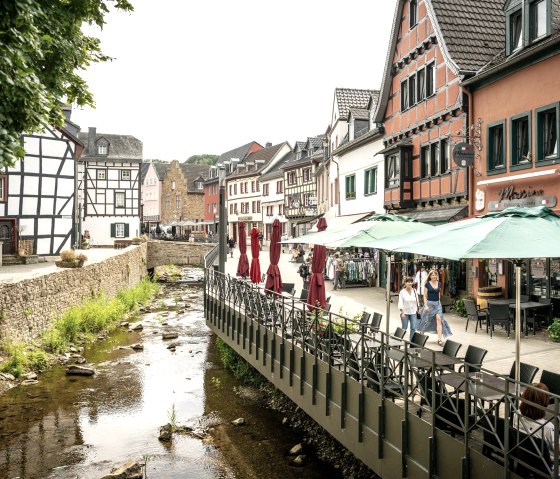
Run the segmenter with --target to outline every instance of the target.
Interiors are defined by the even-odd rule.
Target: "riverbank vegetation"
[[[216,336],[216,345],[220,359],[222,362],[225,368],[231,370],[235,378],[243,383],[258,386],[265,384],[268,381],[252,366],[239,355],[220,338]]]
[[[0,346],[5,359],[0,365],[0,371],[12,374],[17,378],[29,371],[39,372],[48,369],[55,355],[68,351],[71,345],[78,344],[84,344],[93,340],[102,332],[111,332],[128,316],[140,307],[150,301],[159,291],[159,285],[146,280],[135,286],[119,292],[114,299],[109,300],[103,295],[71,308],[55,321],[49,329],[42,333],[38,341],[33,341],[26,344],[22,343],[5,343]]]

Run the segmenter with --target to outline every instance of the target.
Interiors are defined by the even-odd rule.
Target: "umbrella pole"
[[[516,283],[515,314],[516,341],[515,350],[515,370],[516,390],[517,396],[519,393],[520,367],[520,351],[521,329],[520,292],[521,294],[521,262],[517,261],[515,264],[515,279]]]
[[[386,284],[386,334],[390,335],[390,290],[391,268],[391,257],[390,252],[386,252],[387,260],[387,272],[386,277],[387,275]]]

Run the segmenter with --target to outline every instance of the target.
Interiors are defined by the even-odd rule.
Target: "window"
[[[203,190],[203,183],[202,181],[198,181],[197,183],[196,181],[196,188],[199,190]]]
[[[255,181],[251,181],[251,192],[254,193],[255,191]]]
[[[268,196],[269,194],[269,185],[268,183],[263,185],[263,196]]]
[[[425,97],[427,98],[435,93],[435,63],[433,62],[426,66],[425,83],[426,81],[425,90]]]
[[[107,155],[108,151],[108,146],[105,144],[99,144],[98,147],[98,154],[101,155]]]
[[[234,186],[234,195],[237,195],[237,183],[236,183],[232,186]]]
[[[529,4],[529,27],[530,43],[546,35],[547,33],[547,4],[546,0],[537,0]]]
[[[364,177],[364,195],[368,195],[373,194],[377,192],[377,167],[376,167],[365,170]]]
[[[111,233],[111,237],[116,238],[125,238],[129,236],[129,225],[125,223],[114,223],[110,225]]]
[[[229,196],[232,196],[232,186],[230,183],[229,188]]]
[[[410,0],[409,5],[409,16],[410,20],[409,25],[410,23],[410,28],[412,28],[417,24],[418,10],[417,0]]]
[[[423,67],[422,69],[418,71],[416,76],[417,76],[416,84],[417,88],[417,102],[419,102],[425,99],[425,79],[426,71]]]
[[[266,209],[266,215],[269,216],[273,216],[273,206],[267,206]]]
[[[420,177],[423,178],[428,178],[430,175],[430,146],[429,145],[421,147],[421,160]]]
[[[440,169],[441,167],[440,173],[444,173],[449,172],[451,167],[450,163],[449,148],[449,144],[448,140],[444,139],[440,141],[440,153],[441,157],[440,164]]]
[[[179,209],[181,208],[181,197],[178,195],[176,195],[176,208]]]
[[[100,169],[96,170],[96,176],[97,180],[105,180],[106,178],[106,170],[104,169]]]
[[[544,161],[558,158],[558,150],[559,126],[559,108],[558,104],[537,109],[537,140],[536,144],[537,148],[537,161]]]
[[[120,170],[120,179],[123,180],[130,180],[131,178],[131,171],[129,170]]]
[[[278,181],[276,184],[276,193],[283,193],[283,181]]]
[[[309,208],[311,205],[311,200],[310,202],[311,196],[311,194],[309,193],[304,193],[303,196],[303,205],[305,208]]]
[[[0,176],[0,202],[6,202],[7,200],[7,177],[5,176]]]
[[[175,190],[176,186],[176,182],[174,181],[172,181],[171,184],[171,189],[174,190]]]
[[[256,213],[257,212],[256,209],[256,201],[252,201],[252,213]]]
[[[257,201],[257,213],[261,213],[261,202],[259,201]]]
[[[526,165],[530,163],[530,155],[531,133],[530,118],[530,114],[523,114],[512,118],[511,123],[511,165],[513,166]]]
[[[123,192],[115,192],[115,207],[118,208],[124,208],[125,206],[125,193]]]
[[[487,159],[488,171],[500,169],[505,168],[505,132],[504,121],[488,126],[488,136]]]
[[[397,154],[387,156],[386,161],[386,187],[390,187],[389,188],[398,186],[400,182],[400,174],[399,155]]]
[[[430,145],[430,175],[433,176],[439,175],[441,173],[440,166],[440,146],[439,142],[435,142]]]
[[[279,215],[283,215],[284,214],[284,210],[285,206],[282,204],[281,203],[278,207]]]
[[[405,80],[401,82],[401,111],[405,111],[408,107],[409,103],[408,102],[408,82],[409,81]]]
[[[523,30],[522,13],[521,8],[510,15],[509,18],[507,27],[509,27],[509,43],[508,54],[522,47],[523,41]]]
[[[349,175],[345,177],[345,183],[346,199],[355,199],[356,197],[355,184],[355,174],[351,175]]]
[[[416,104],[416,76],[415,74],[408,78],[408,103],[410,107],[411,107]]]
[[[288,172],[287,176],[288,184],[289,185],[293,185],[297,184],[295,172]]]
[[[212,186],[212,193],[214,196],[217,192],[217,186],[218,185],[214,184]],[[230,193],[231,195],[231,192]]]
[[[308,182],[311,181],[312,177],[311,172],[311,168],[305,168],[303,171],[303,180],[304,182]]]

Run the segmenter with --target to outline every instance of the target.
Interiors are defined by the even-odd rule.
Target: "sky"
[[[73,109],[72,119],[84,131],[95,126],[98,133],[129,134],[143,141],[144,159],[176,160],[183,161],[195,154],[220,154],[252,141],[276,144],[287,141],[292,145],[311,136],[324,133],[330,122],[335,88],[380,89],[396,0],[202,0],[131,0],[135,8],[133,13],[111,11],[102,30],[87,27],[85,31],[100,38],[103,52],[115,59],[111,62],[92,65],[82,74],[95,98],[96,108]]]

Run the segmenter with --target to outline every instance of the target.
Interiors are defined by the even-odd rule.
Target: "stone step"
[[[2,255],[2,265],[4,266],[24,264],[35,264],[47,261],[46,259],[37,255],[20,256],[16,255]]]

